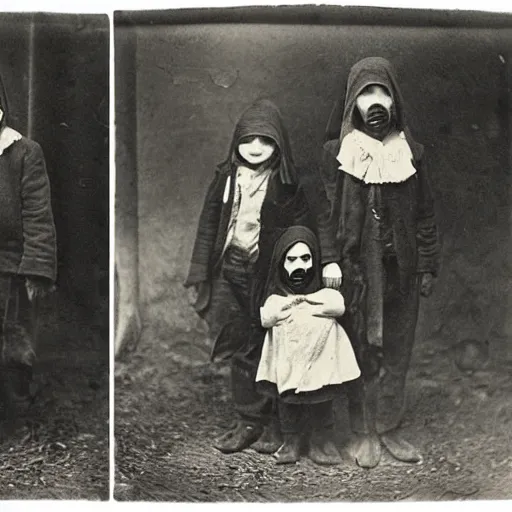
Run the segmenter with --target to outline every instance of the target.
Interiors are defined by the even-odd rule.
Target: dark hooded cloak
[[[3,83],[0,76],[0,103],[4,116],[0,129],[0,133],[9,134],[7,138],[9,141],[0,156],[0,272],[23,276],[35,276],[55,281],[56,277],[56,236],[51,204],[50,186],[43,153],[41,147],[34,141],[22,136],[8,126],[9,111],[7,97]]]
[[[333,218],[337,219],[340,257],[349,294],[349,308],[357,319],[367,307],[367,318],[359,321],[357,330],[366,329],[362,324],[372,325],[375,332],[382,330],[382,301],[383,257],[394,256],[398,264],[399,281],[396,285],[404,292],[414,285],[416,273],[429,272],[436,274],[438,269],[438,244],[432,194],[423,159],[423,146],[414,140],[408,127],[404,103],[393,68],[387,60],[378,57],[364,58],[354,65],[349,74],[344,103],[338,102],[331,114],[326,133],[328,140],[324,145],[322,171],[333,208]],[[354,129],[359,129],[356,103],[357,95],[368,86],[374,84],[382,85],[388,90],[394,101],[395,131],[403,131],[412,153],[416,174],[402,183],[367,184],[340,170],[337,158],[343,139]],[[354,280],[363,284],[350,287]],[[366,303],[364,296],[368,292]]]
[[[311,252],[313,263],[313,278],[311,282],[301,293],[304,294],[314,293],[322,287],[320,257],[320,248],[318,244],[318,240],[314,233],[308,228],[304,226],[292,226],[283,233],[275,245],[270,264],[270,266],[263,296],[263,303],[273,294],[286,296],[294,293],[283,281],[281,277],[286,254],[296,243],[303,242],[308,246]]]
[[[317,238],[313,232],[308,228],[304,226],[293,226],[285,231],[278,240],[275,245],[270,264],[270,266],[263,296],[263,304],[270,295],[275,294],[284,296],[295,293],[283,282],[281,275],[285,257],[287,253],[296,243],[303,242],[309,247],[312,255],[313,271],[313,278],[310,284],[300,293],[305,294],[314,293],[320,289],[322,285],[321,278],[320,251]]]

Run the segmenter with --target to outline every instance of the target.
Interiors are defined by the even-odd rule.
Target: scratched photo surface
[[[511,193],[512,18],[507,14],[307,7],[299,8],[199,10],[115,13],[116,108],[116,364],[115,387],[116,499],[128,501],[388,501],[512,499],[512,402]],[[350,68],[365,57],[383,57],[393,64],[407,111],[407,122],[414,139],[423,145],[429,173],[440,245],[440,265],[430,298],[421,298],[413,353],[407,374],[406,405],[400,432],[422,454],[419,463],[400,462],[382,445],[379,463],[368,470],[355,462],[346,393],[335,399],[335,438],[343,462],[335,466],[318,466],[304,454],[297,465],[277,465],[273,457],[250,448],[233,454],[222,454],[213,443],[237,421],[231,391],[229,362],[210,363],[211,342],[208,327],[191,306],[184,284],[188,274],[200,213],[217,165],[226,160],[236,124],[245,109],[262,97],[279,107],[301,183],[308,185],[321,173],[320,160],[329,115],[337,99],[343,101]]]
[[[1,278],[2,352],[0,376],[0,500],[77,499],[108,500],[109,479],[108,440],[109,397],[108,296],[109,237],[108,232],[109,204],[109,21],[107,15],[2,14],[0,19],[0,74],[3,87],[1,108],[5,119],[0,136],[2,144],[1,167]],[[48,290],[56,286],[47,296],[27,302],[26,282]]]

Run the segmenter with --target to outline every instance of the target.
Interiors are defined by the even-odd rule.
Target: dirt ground
[[[453,363],[453,348],[442,339],[417,340],[409,380],[409,406],[404,425],[404,436],[423,451],[424,461],[419,464],[398,463],[385,453],[381,464],[373,470],[361,469],[352,462],[348,453],[350,441],[346,419],[346,401],[342,396],[336,408],[339,425],[339,445],[345,457],[342,465],[335,467],[318,467],[305,457],[296,465],[285,467],[276,466],[272,457],[258,454],[250,449],[235,455],[224,455],[212,448],[212,439],[223,432],[234,420],[230,398],[227,368],[207,363],[207,348],[200,335],[192,332],[169,332],[164,323],[153,322],[145,327],[138,351],[126,362],[116,364],[116,477],[115,496],[116,500],[206,502],[219,501],[354,501],[512,499],[512,359],[506,350],[492,350],[488,367],[471,375],[463,374]],[[505,347],[504,339],[494,345]]]
[[[11,432],[4,432],[4,438],[0,445],[0,500],[39,499],[74,499],[103,500],[108,499],[109,487],[109,462],[108,421],[109,417],[108,354],[108,343],[104,333],[93,327],[90,315],[81,307],[70,304],[68,299],[56,295],[46,307],[45,320],[41,325],[38,349],[39,358],[34,375],[34,398],[31,405],[19,411],[16,420],[10,426]]]

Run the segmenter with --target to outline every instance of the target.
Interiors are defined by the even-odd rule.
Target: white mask
[[[299,269],[306,271],[312,268],[313,264],[311,250],[304,242],[298,242],[290,248],[285,257],[284,266],[289,276],[291,276],[293,272]]]
[[[393,104],[393,100],[385,87],[378,85],[371,85],[363,90],[357,97],[356,102],[358,108],[362,116],[365,121],[369,108],[373,105],[382,105],[389,113]]]
[[[238,150],[241,156],[248,162],[253,165],[258,165],[268,160],[273,154],[276,147],[275,143],[267,138],[257,136],[253,138],[251,138],[246,142],[239,143]]]

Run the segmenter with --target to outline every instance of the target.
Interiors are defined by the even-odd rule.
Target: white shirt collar
[[[22,138],[21,134],[12,128],[5,126],[0,133],[0,155],[2,155],[4,151],[14,143]]]

